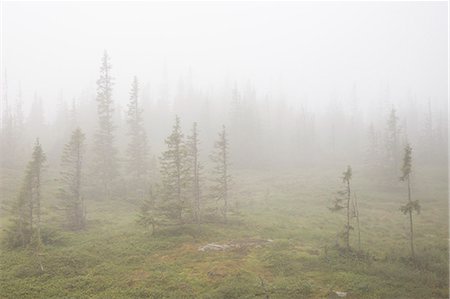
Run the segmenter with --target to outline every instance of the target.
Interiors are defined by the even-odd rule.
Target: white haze
[[[102,52],[106,49],[111,56],[115,80],[114,100],[124,105],[128,99],[129,86],[134,75],[138,76],[143,85],[149,85],[153,101],[158,91],[165,63],[167,67],[172,98],[180,77],[191,72],[195,86],[204,90],[219,90],[226,84],[253,84],[260,98],[268,94],[283,95],[284,99],[295,106],[301,101],[319,111],[334,97],[347,97],[354,91],[367,102],[378,100],[387,88],[392,101],[399,102],[412,95],[419,101],[434,100],[442,109],[446,107],[448,77],[447,73],[448,57],[447,2],[356,3],[260,2],[195,2],[189,3],[167,2],[4,2],[2,20],[2,75],[7,74],[9,99],[15,99],[20,81],[26,112],[32,104],[34,92],[43,98],[47,121],[54,119],[56,104],[61,93],[66,101],[80,97],[85,91],[94,92]]]

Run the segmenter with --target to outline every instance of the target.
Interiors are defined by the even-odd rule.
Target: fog
[[[128,2],[110,1],[1,1],[0,130],[0,236],[2,284],[0,298],[289,298],[358,298],[448,298],[448,2],[307,2],[231,1],[227,2],[151,1]]]
[[[447,14],[446,3],[327,3],[290,2],[275,4],[264,2],[234,3],[118,2],[36,2],[4,2],[2,22],[3,28],[2,73],[7,73],[10,98],[15,96],[20,81],[25,104],[28,108],[35,92],[44,99],[46,116],[54,118],[56,102],[61,91],[67,101],[80,97],[84,90],[94,89],[98,71],[99,58],[106,49],[112,58],[113,72],[116,82],[114,100],[123,104],[127,102],[129,83],[135,74],[143,84],[149,84],[151,94],[155,96],[161,83],[164,64],[167,68],[172,97],[181,77],[191,72],[194,84],[200,88],[218,90],[227,82],[242,84],[251,82],[260,96],[270,93],[284,94],[287,101],[296,104],[305,99],[312,105],[322,106],[333,96],[347,97],[356,85],[358,96],[366,102],[378,100],[382,90],[389,86],[392,101],[400,101],[410,93],[420,100],[430,98],[445,103],[447,95]]]

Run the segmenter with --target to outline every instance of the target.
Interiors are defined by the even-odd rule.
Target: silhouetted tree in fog
[[[414,242],[413,219],[413,211],[420,213],[420,205],[418,200],[413,201],[411,197],[411,186],[410,177],[412,170],[412,150],[411,145],[407,144],[404,149],[403,165],[401,169],[402,173],[400,180],[407,183],[408,195],[408,202],[400,208],[403,213],[409,215],[410,225],[410,239],[411,255],[413,260],[415,260]]]
[[[13,221],[12,225],[7,232],[7,242],[9,246],[14,247],[33,245],[38,251],[41,244],[41,192],[42,172],[46,157],[38,140],[37,140],[34,147],[31,160],[26,167],[25,176],[20,191],[16,200],[13,205]]]
[[[368,130],[368,135],[366,156],[366,160],[367,166],[371,167],[372,168],[380,166],[380,164],[382,160],[382,152],[380,149],[380,142],[379,135],[374,126],[373,123],[371,123]]]
[[[354,228],[350,225],[351,215],[350,209],[351,199],[351,186],[350,182],[352,177],[352,170],[349,165],[344,173],[343,171],[342,181],[345,185],[345,189],[338,191],[336,196],[333,201],[333,206],[329,209],[332,211],[338,211],[344,209],[346,210],[346,217],[347,219],[345,227],[344,225],[344,230],[342,234],[345,244],[347,250],[350,250],[350,231]]]
[[[64,208],[66,212],[66,220],[69,227],[74,230],[83,229],[85,225],[86,208],[82,192],[83,180],[84,155],[85,147],[85,136],[79,127],[73,131],[69,142],[65,145],[61,160],[61,181],[62,185],[60,189],[60,196],[63,201]]]
[[[230,158],[229,155],[229,148],[228,139],[225,127],[224,125],[218,135],[218,139],[215,143],[213,152],[211,155],[211,159],[214,164],[213,172],[214,176],[213,180],[214,184],[212,188],[213,188],[213,195],[217,202],[223,201],[223,207],[219,208],[223,217],[225,222],[227,222],[229,189],[231,178],[229,171]]]
[[[113,120],[114,104],[112,98],[112,93],[113,79],[111,75],[111,69],[110,58],[105,50],[102,60],[100,70],[100,76],[97,82],[97,104],[99,125],[98,130],[95,136],[95,151],[96,157],[95,161],[96,165],[96,174],[103,186],[104,193],[107,198],[111,198],[111,190],[113,181],[118,176],[117,151],[114,145],[114,137],[113,133],[115,128],[113,124]]]
[[[128,117],[127,121],[129,126],[129,142],[127,151],[128,159],[128,171],[132,178],[134,183],[132,186],[139,192],[144,192],[145,188],[144,182],[147,172],[148,163],[147,158],[148,158],[147,139],[146,133],[144,127],[142,115],[143,111],[139,102],[139,87],[137,78],[134,76],[130,94],[130,99],[128,105],[128,112],[127,110]]]
[[[187,163],[187,149],[184,141],[184,137],[181,131],[180,120],[178,116],[176,116],[172,131],[172,133],[166,138],[165,142],[167,146],[167,150],[163,152],[160,160],[162,183],[163,201],[163,209],[168,217],[173,219],[174,218],[182,222],[183,209],[185,208],[185,193],[188,182],[189,169]]]
[[[188,160],[190,171],[190,177],[193,196],[193,213],[194,219],[198,224],[200,221],[200,213],[201,209],[200,204],[200,173],[201,167],[199,159],[199,140],[198,135],[197,124],[195,121],[192,128],[191,135],[187,139]]]
[[[386,162],[388,163],[388,167],[393,167],[393,169],[397,169],[399,156],[398,148],[400,131],[399,122],[396,112],[396,110],[392,107],[387,123],[386,142],[387,158]]]

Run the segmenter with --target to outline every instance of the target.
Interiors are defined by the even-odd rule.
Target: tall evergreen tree
[[[163,152],[160,158],[160,163],[161,169],[163,201],[162,208],[167,217],[181,221],[186,202],[185,203],[186,196],[185,192],[189,181],[189,171],[187,162],[187,149],[184,141],[184,137],[181,130],[180,121],[179,117],[176,116],[174,125],[171,134],[166,138],[165,142],[167,146],[167,150]]]
[[[346,210],[346,217],[347,219],[345,227],[344,225],[344,230],[342,234],[345,244],[347,250],[350,250],[350,232],[353,228],[350,223],[351,217],[351,212],[350,208],[351,200],[351,186],[350,182],[352,178],[352,170],[349,165],[344,173],[343,171],[342,181],[345,185],[344,190],[338,191],[337,195],[333,201],[333,206],[329,209],[332,211],[338,211],[344,209]]]
[[[407,183],[408,195],[408,202],[400,208],[403,213],[409,215],[410,225],[410,241],[411,255],[414,261],[415,259],[414,241],[413,220],[413,212],[420,213],[420,205],[418,200],[412,200],[411,195],[411,185],[410,178],[412,170],[412,150],[411,145],[407,144],[404,149],[403,165],[401,169],[402,173],[400,180]]]
[[[128,112],[127,110],[128,117],[127,121],[129,126],[129,130],[128,134],[130,139],[127,150],[128,160],[128,171],[131,175],[133,179],[138,185],[134,187],[143,191],[145,187],[143,181],[147,173],[148,162],[147,137],[144,127],[142,115],[143,111],[139,102],[139,89],[137,77],[134,77],[130,94],[130,100],[128,106]]]
[[[66,213],[66,218],[68,227],[74,230],[84,229],[85,225],[86,208],[82,192],[83,180],[84,155],[85,147],[85,136],[79,127],[73,131],[69,142],[65,145],[62,156],[61,163],[61,180],[62,186],[60,190],[60,196],[63,202]]]
[[[16,200],[13,205],[13,223],[7,232],[8,244],[12,247],[16,247],[32,245],[36,248],[40,247],[42,241],[41,236],[41,198],[42,176],[42,172],[46,157],[38,140],[37,140],[34,147],[31,160],[26,167],[25,176],[20,191]]]
[[[215,143],[213,152],[211,156],[211,159],[215,165],[213,170],[214,174],[214,183],[213,188],[214,196],[217,201],[223,201],[223,206],[220,210],[222,215],[225,222],[227,222],[229,192],[231,177],[229,171],[230,160],[229,153],[229,144],[225,126],[224,125],[218,135],[218,139]]]
[[[197,124],[195,121],[192,128],[191,135],[187,137],[187,142],[188,158],[190,166],[190,172],[193,197],[193,203],[192,207],[194,219],[196,223],[200,223],[201,211],[201,207],[200,198],[201,194],[200,189],[200,177],[201,165],[199,159],[199,140],[198,135]]]
[[[35,146],[33,151],[31,164],[32,168],[31,174],[33,174],[32,179],[31,185],[32,191],[32,203],[36,204],[35,210],[36,208],[36,239],[39,246],[41,243],[41,191],[42,173],[43,165],[46,160],[46,156],[43,151],[38,139],[37,138]]]
[[[114,105],[112,97],[112,93],[113,79],[111,75],[111,69],[110,58],[105,50],[102,60],[100,70],[100,76],[97,82],[97,107],[99,123],[98,131],[95,136],[96,170],[96,174],[100,180],[103,186],[104,195],[108,198],[110,198],[112,185],[118,174],[117,154],[117,150],[114,145],[114,130],[113,119]]]

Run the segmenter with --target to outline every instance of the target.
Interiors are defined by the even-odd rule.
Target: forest
[[[427,94],[384,83],[368,93],[366,86],[349,81],[342,89],[322,94],[290,93],[289,88],[269,87],[252,78],[229,77],[214,86],[203,85],[196,75],[196,67],[184,68],[175,81],[165,60],[158,69],[156,85],[144,76],[121,74],[122,62],[115,66],[115,59],[122,54],[116,50],[90,53],[95,59],[95,80],[74,95],[48,82],[54,98],[44,99],[38,89],[32,92],[14,73],[11,81],[6,63],[2,67],[0,127],[0,298],[449,298],[448,116],[447,98],[431,91]],[[132,61],[132,57],[122,56],[119,61]]]

